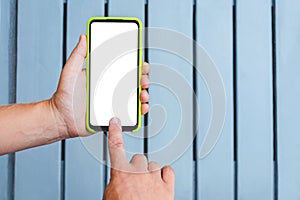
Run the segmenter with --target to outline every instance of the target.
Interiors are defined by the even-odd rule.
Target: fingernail
[[[115,117],[111,119],[110,122],[110,123],[115,125],[121,130],[122,130],[121,123],[120,119],[119,119]]]

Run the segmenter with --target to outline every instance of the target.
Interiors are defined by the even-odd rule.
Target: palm
[[[52,99],[56,107],[62,118],[63,118],[67,128],[69,137],[86,136],[92,134],[86,130],[85,125],[86,94],[86,81],[85,70],[82,68],[86,54],[86,40],[84,35],[82,34],[79,42],[69,58],[62,72],[57,90],[54,95]],[[149,87],[149,81],[148,79],[149,65],[145,62],[143,68],[142,86],[143,90],[140,97],[142,103],[142,114],[148,113],[149,107],[147,103],[149,99],[148,93],[145,89]]]

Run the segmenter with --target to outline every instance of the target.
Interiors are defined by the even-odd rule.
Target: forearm
[[[33,147],[51,143],[67,138],[67,133],[66,135],[67,130],[64,121],[60,117],[58,113],[53,108],[54,106],[50,100],[49,100],[28,104],[17,104],[6,106],[0,106],[0,155],[17,151]]]

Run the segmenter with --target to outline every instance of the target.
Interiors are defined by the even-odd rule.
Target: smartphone
[[[140,83],[141,78],[142,56],[142,26],[141,22],[138,18],[120,17],[93,17],[88,20],[87,27],[87,64],[86,69],[87,91],[86,126],[90,132],[103,131],[108,131],[109,122],[112,117],[118,117],[121,121],[123,131],[129,131],[134,132],[138,131],[141,126],[141,109],[140,94],[141,90]]]

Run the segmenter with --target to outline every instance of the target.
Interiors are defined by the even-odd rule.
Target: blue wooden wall
[[[206,51],[216,65],[224,85],[226,97],[226,111],[224,125],[219,140],[208,156],[199,160],[199,151],[209,125],[213,108],[211,97],[204,79],[196,74],[192,66],[196,63],[202,64],[203,60],[195,55],[195,49],[191,44],[186,51],[194,56],[193,63],[184,62],[179,55],[155,49],[146,49],[142,58],[152,64],[150,76],[155,82],[164,79],[171,81],[176,77],[169,76],[161,69],[165,65],[183,77],[192,90],[187,92],[183,105],[179,105],[177,97],[168,87],[156,84],[152,85],[150,89],[152,112],[143,120],[146,125],[136,136],[125,133],[125,146],[132,153],[148,153],[149,160],[160,161],[156,154],[151,154],[167,144],[178,133],[191,138],[194,134],[195,123],[198,119],[200,126],[197,132],[197,137],[181,157],[172,163],[176,174],[175,199],[199,199],[204,200],[217,199],[298,200],[300,196],[300,139],[299,130],[300,108],[299,104],[300,96],[300,58],[300,2],[296,0],[284,1],[272,0],[128,0],[0,0],[0,105],[37,101],[51,97],[55,90],[63,64],[76,44],[80,34],[84,33],[87,19],[93,16],[133,16],[141,19],[145,27],[157,27],[175,31],[197,41]],[[49,145],[7,155],[0,156],[0,200],[63,200],[100,199],[109,179],[109,169],[90,154],[79,137]],[[97,133],[89,139],[95,141],[102,153],[98,158],[106,160],[106,136]],[[143,43],[150,46],[155,39],[151,34],[144,38]],[[152,136],[158,130],[154,123],[165,120],[165,124],[156,135]],[[193,104],[193,90],[198,98],[199,114]],[[182,106],[185,114],[182,120],[183,112],[178,106]],[[179,131],[177,125],[183,123]],[[144,135],[152,137],[143,139]]]

